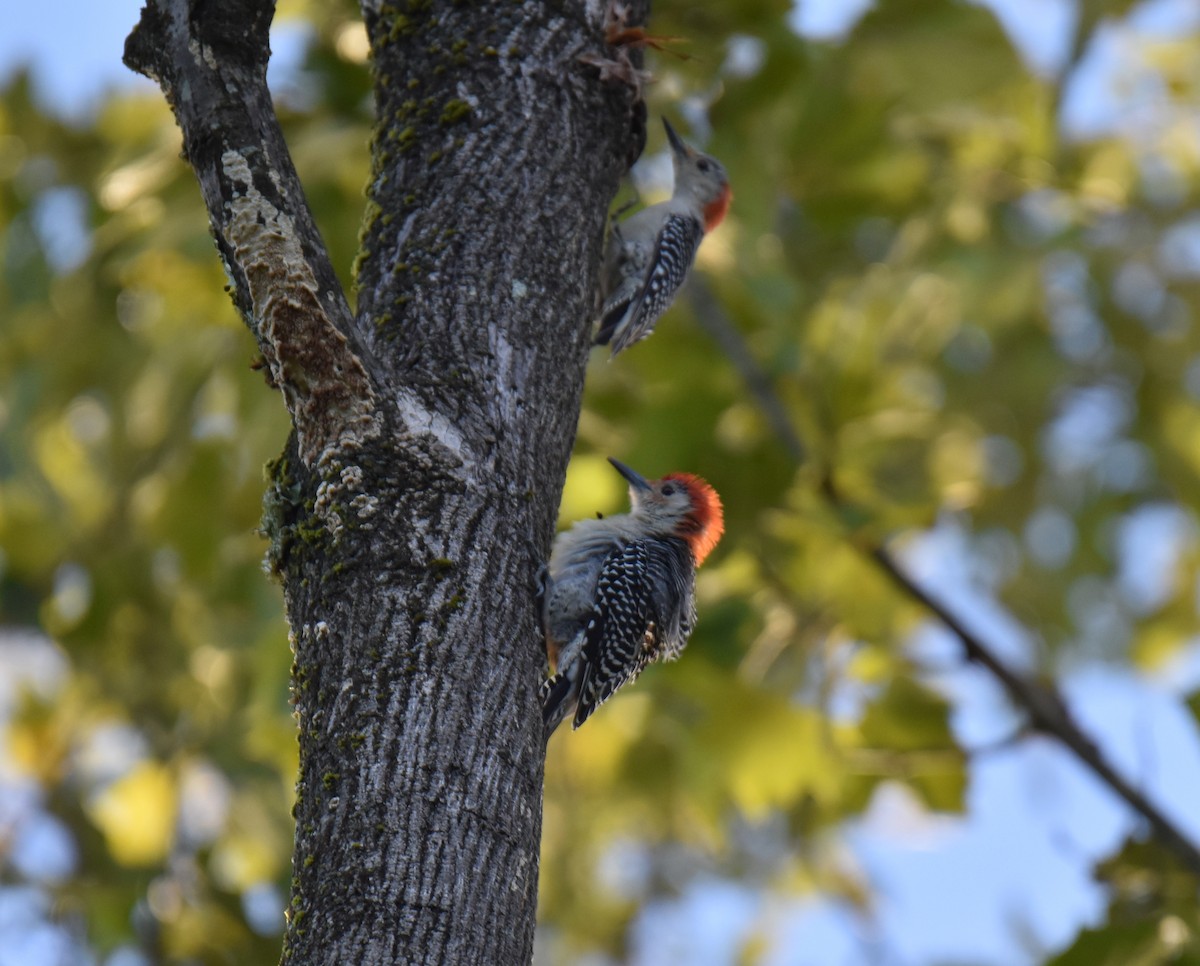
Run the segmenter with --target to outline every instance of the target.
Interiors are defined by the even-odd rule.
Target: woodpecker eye
[[[700,160],[697,165],[699,171],[703,173],[707,173],[710,169],[710,163],[706,160]]]
[[[668,483],[663,486],[661,490],[662,495],[668,497],[672,495],[676,492],[676,487],[673,485]]]

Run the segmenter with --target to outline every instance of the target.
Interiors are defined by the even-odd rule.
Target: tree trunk
[[[284,396],[296,430],[273,472],[264,512],[272,565],[282,578],[295,655],[293,691],[301,733],[293,881],[284,963],[518,963],[530,961],[535,919],[544,747],[537,691],[545,661],[533,603],[533,572],[547,552],[579,411],[606,212],[627,162],[639,150],[642,121],[629,89],[604,85],[580,54],[604,54],[600,3],[363,3],[375,61],[376,129],[355,314],[339,289],[278,130],[265,84],[270,0],[152,0],[126,46],[127,63],[160,81],[183,129],[186,156],[196,170],[235,297]]]

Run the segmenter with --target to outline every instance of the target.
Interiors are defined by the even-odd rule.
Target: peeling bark
[[[585,60],[604,53],[600,2],[580,0],[471,5],[451,2],[363,2],[374,57],[378,116],[355,316],[338,286],[279,132],[264,80],[272,3],[263,0],[152,0],[127,44],[126,62],[160,81],[183,131],[187,158],[196,170],[235,299],[281,388],[297,432],[272,470],[263,510],[272,567],[282,576],[295,656],[293,687],[300,732],[293,884],[283,959],[288,963],[522,963],[530,960],[535,919],[544,749],[537,689],[545,665],[532,596],[534,570],[548,549],[580,405],[606,213],[628,159],[639,151],[643,121],[628,89],[604,84]]]
[[[274,380],[281,389],[295,425],[301,453],[307,464],[332,447],[350,447],[378,434],[377,399],[359,357],[349,350],[347,340],[322,305],[313,267],[305,260],[294,219],[271,204],[255,187],[247,158],[231,148],[221,156],[222,173],[230,183],[241,188],[226,205],[225,236],[230,246],[231,258],[243,274],[262,353]]]

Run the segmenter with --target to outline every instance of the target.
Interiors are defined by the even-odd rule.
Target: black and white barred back
[[[613,355],[651,334],[657,321],[670,306],[689,271],[705,233],[703,225],[693,217],[676,214],[668,218],[654,245],[651,262],[645,274],[645,282],[629,301],[611,306],[605,312],[595,343],[604,346],[611,341]]]
[[[582,657],[583,665],[573,726],[577,728],[605,701],[621,687],[635,679],[654,660],[676,660],[686,644],[696,619],[694,593],[695,568],[691,552],[685,542],[676,538],[636,540],[608,558],[598,578],[596,606],[587,627]]]

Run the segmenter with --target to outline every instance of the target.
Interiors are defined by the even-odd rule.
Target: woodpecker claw
[[[636,199],[631,199],[616,210],[610,216],[610,230],[613,237],[619,241],[621,237],[620,229],[618,219],[634,207],[637,203]]]

